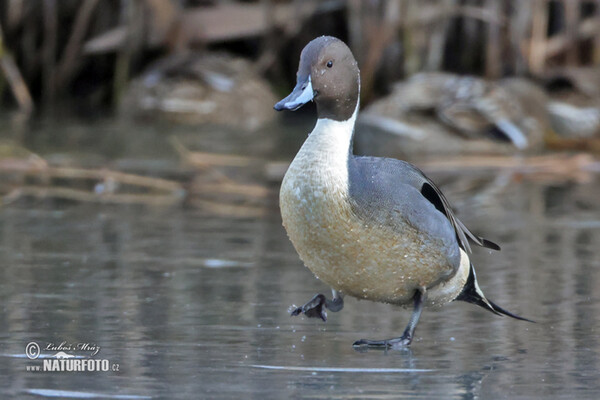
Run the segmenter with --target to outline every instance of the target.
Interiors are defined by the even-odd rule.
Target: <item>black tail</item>
[[[471,265],[469,275],[466,283],[462,291],[455,300],[457,300],[475,304],[497,315],[505,315],[515,319],[534,323],[536,322],[512,313],[504,309],[487,299],[479,287],[477,281],[475,271],[472,264]]]

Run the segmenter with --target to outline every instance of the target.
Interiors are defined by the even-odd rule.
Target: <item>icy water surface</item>
[[[348,298],[343,312],[330,314],[327,323],[288,315],[289,306],[302,304],[318,292],[328,293],[328,288],[303,267],[282,228],[275,196],[263,217],[246,218],[218,216],[185,206],[165,208],[79,204],[50,201],[22,201],[0,209],[0,302],[0,398],[205,399],[369,398],[520,399],[596,399],[600,394],[599,322],[600,318],[600,182],[542,184],[524,179],[499,183],[496,177],[479,178],[474,188],[438,177],[465,224],[503,247],[499,253],[476,248],[473,258],[482,288],[491,299],[511,311],[536,320],[534,324],[497,317],[469,304],[456,303],[424,312],[411,349],[400,351],[355,351],[350,344],[360,338],[384,338],[400,335],[409,317],[410,311]],[[99,346],[94,358],[110,360],[109,372],[28,372],[58,351],[46,351],[44,346],[62,344]],[[30,361],[24,351],[29,342],[40,344],[42,357]],[[64,350],[68,353],[86,358],[91,352]]]

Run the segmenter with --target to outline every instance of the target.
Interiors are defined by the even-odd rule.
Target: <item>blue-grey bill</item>
[[[285,98],[275,104],[274,109],[278,111],[285,110],[289,110],[294,111],[310,101],[313,100],[314,94],[311,82],[310,75],[305,82],[298,82],[296,86],[290,94]]]

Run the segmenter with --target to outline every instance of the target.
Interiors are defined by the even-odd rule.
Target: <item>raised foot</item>
[[[323,294],[317,294],[308,302],[304,305],[296,308],[291,311],[291,316],[296,316],[302,313],[303,314],[310,318],[314,318],[318,317],[325,321],[327,320],[327,314],[325,310],[326,299]]]
[[[408,336],[401,336],[403,337],[384,340],[375,340],[361,339],[353,343],[353,347],[361,347],[365,346],[371,348],[379,348],[383,349],[398,348],[404,348],[409,346],[412,341],[412,337]]]

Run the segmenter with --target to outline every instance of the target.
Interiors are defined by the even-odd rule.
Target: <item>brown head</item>
[[[318,118],[326,118],[338,121],[346,121],[353,115],[358,103],[360,88],[360,74],[357,63],[347,45],[339,39],[329,36],[321,36],[308,43],[302,51],[297,76],[297,83],[291,94],[276,104],[274,108],[278,111],[285,110],[296,110],[313,99],[317,106]]]

